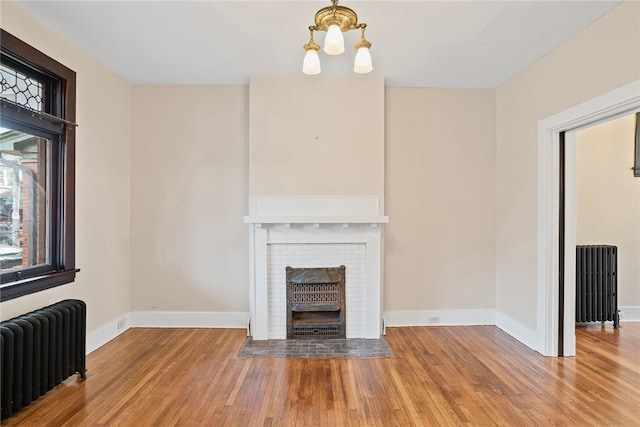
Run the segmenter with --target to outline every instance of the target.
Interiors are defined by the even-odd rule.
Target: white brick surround
[[[366,321],[366,245],[359,243],[338,243],[304,244],[268,244],[268,304],[269,322],[268,339],[286,339],[286,282],[285,267],[290,266],[295,268],[316,267],[337,267],[345,264],[346,284],[345,294],[346,302],[346,338],[364,338],[366,333],[365,325]]]
[[[380,203],[377,197],[256,197],[250,201],[251,215],[244,218],[250,226],[250,332],[255,340],[286,339],[286,290],[285,267],[329,267],[346,266],[346,338],[379,338],[382,333],[382,243],[381,224],[388,222],[388,217],[378,215]]]

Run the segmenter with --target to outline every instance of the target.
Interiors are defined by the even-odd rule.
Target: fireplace
[[[346,338],[345,305],[345,265],[338,267],[312,268],[298,268],[286,267],[287,307],[287,339],[304,338]]]
[[[328,266],[345,266],[343,307],[337,317],[344,321],[345,332],[341,332],[347,338],[380,338],[383,331],[382,306],[382,237],[381,226],[389,221],[387,216],[381,215],[382,203],[378,197],[359,196],[349,197],[338,196],[300,197],[261,196],[250,198],[250,215],[243,220],[250,225],[250,318],[248,324],[248,332],[254,340],[285,339],[289,336],[288,320],[301,322],[314,323],[320,316],[326,328],[336,317],[336,310],[318,310],[314,313],[288,308],[289,300],[287,293],[287,266],[300,270],[306,268],[324,268]]]

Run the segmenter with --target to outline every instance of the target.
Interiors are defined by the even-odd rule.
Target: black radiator
[[[86,378],[86,304],[80,300],[64,300],[52,305],[0,323],[1,338],[0,342],[1,412],[1,419],[5,419],[29,404],[73,374],[78,373],[82,379]]]
[[[614,321],[614,328],[619,328],[619,319],[617,295],[617,247],[609,245],[584,245],[576,247],[576,322],[580,323],[587,322],[597,322]]]

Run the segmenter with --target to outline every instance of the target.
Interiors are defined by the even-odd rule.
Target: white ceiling
[[[250,76],[275,76],[302,75],[303,46],[308,40],[308,30],[318,9],[330,5],[330,1],[148,1],[42,1],[18,0],[19,5],[129,82],[136,84],[247,84]],[[618,0],[591,1],[397,1],[345,0],[339,4],[356,10],[360,21],[367,23],[366,37],[373,45],[371,50],[374,66],[371,76],[384,77],[387,86],[483,88],[496,88],[619,4]],[[354,51],[348,47],[344,55],[330,57],[321,52],[322,76],[353,76]],[[345,44],[350,47],[359,39],[359,31],[345,32]],[[325,34],[316,35],[316,41],[321,45]]]

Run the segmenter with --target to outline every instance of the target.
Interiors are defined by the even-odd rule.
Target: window
[[[75,190],[75,72],[52,59],[3,30],[0,30],[0,268],[0,300],[4,301],[74,281],[77,270],[75,266]]]

